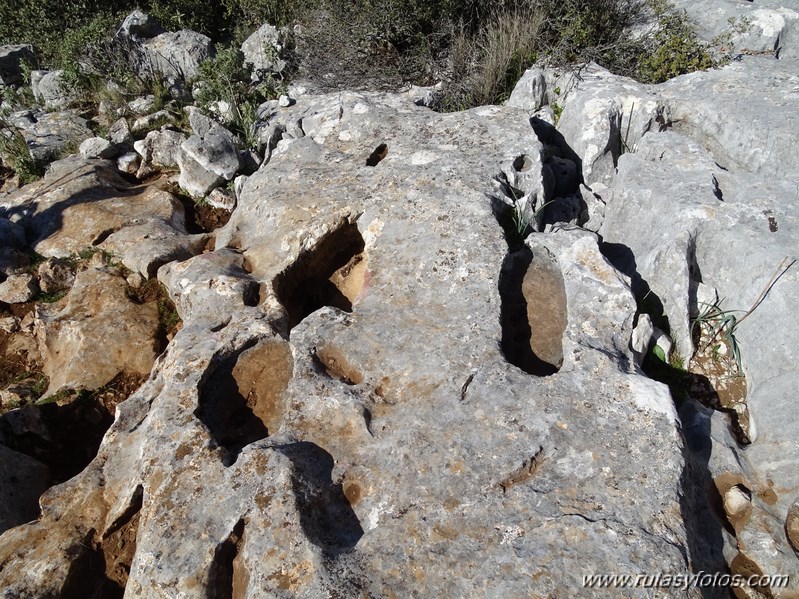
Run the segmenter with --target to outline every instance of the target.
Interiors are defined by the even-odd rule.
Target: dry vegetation
[[[211,36],[218,48],[235,47],[263,22],[292,27],[288,46],[292,60],[284,77],[302,76],[323,89],[394,89],[409,83],[421,85],[446,82],[437,107],[448,111],[503,101],[525,69],[538,61],[561,65],[594,60],[613,71],[647,81],[658,81],[691,70],[710,67],[716,62],[709,49],[698,42],[684,15],[662,0],[358,0],[344,3],[336,0],[224,0],[216,4],[192,0],[149,0],[137,4],[171,29],[191,28]],[[73,81],[91,88],[89,80],[109,78],[140,89],[160,82],[126,81],[125,61],[108,41],[125,14],[138,3],[126,0],[110,5],[99,0],[0,0],[0,43],[34,43],[42,66],[64,68]]]

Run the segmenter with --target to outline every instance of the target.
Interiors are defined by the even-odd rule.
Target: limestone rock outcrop
[[[779,61],[769,56],[747,56],[721,69],[684,75],[657,86],[645,86],[590,65],[577,76],[541,70],[528,71],[509,103],[536,111],[545,102],[557,101],[564,109],[557,127],[566,143],[581,157],[584,182],[602,198],[602,216],[591,224],[603,239],[603,251],[631,280],[638,297],[661,304],[660,315],[666,318],[679,355],[687,362],[697,348],[695,319],[713,304],[742,321],[733,330],[746,382],[745,401],[714,413],[685,405],[684,424],[697,450],[690,458],[716,480],[734,477],[751,498],[746,519],[727,513],[736,534],[715,535],[734,571],[799,576],[799,566],[783,530],[799,489],[795,394],[797,323],[786,310],[799,301],[795,260],[799,243],[796,181],[799,174],[794,131],[799,130],[799,102],[792,90],[799,82],[791,28],[778,34],[784,49]],[[741,3],[735,13],[739,17],[751,15],[752,6]],[[787,26],[794,27],[790,9],[778,9]],[[756,5],[756,13],[764,18],[768,10]],[[719,430],[737,428],[736,438]],[[775,597],[786,591],[774,588]],[[710,443],[712,456],[705,453]]]
[[[577,231],[538,235],[510,251],[502,225],[513,202],[509,184],[535,205],[553,189],[542,146],[525,111],[495,106],[441,116],[400,96],[348,93],[306,98],[275,117],[305,135],[279,142],[267,164],[245,182],[230,222],[216,233],[215,250],[158,271],[185,322],[143,386],[120,407],[95,460],[78,476],[42,496],[42,517],[31,526],[6,531],[0,550],[0,581],[11,592],[33,589],[43,595],[112,584],[138,597],[206,596],[210,588],[248,597],[273,597],[288,586],[296,596],[413,594],[518,596],[534,585],[544,594],[566,587],[579,597],[584,575],[609,571],[688,570],[691,558],[681,496],[683,462],[676,413],[667,389],[636,372],[629,344],[635,307],[628,280],[603,259],[595,236]],[[127,580],[102,572],[75,578],[102,554],[107,565],[125,563]],[[135,551],[121,557],[115,537],[136,537]]]
[[[98,440],[65,477],[30,452],[20,459],[21,479],[7,476],[25,438],[45,442],[56,430],[43,421],[44,406],[29,405],[0,416],[0,587],[8,597],[477,597],[594,597],[591,575],[723,573],[790,577],[733,589],[737,597],[795,597],[799,590],[799,427],[795,403],[799,288],[796,260],[799,110],[796,11],[769,0],[757,3],[686,3],[707,36],[718,13],[750,22],[731,42],[736,60],[722,68],[647,86],[590,64],[571,72],[531,68],[504,104],[442,115],[425,107],[427,92],[298,94],[263,104],[259,129],[265,157],[252,156],[247,174],[230,132],[197,110],[189,110],[192,137],[164,128],[135,143],[144,165],[180,169],[179,184],[197,197],[215,189],[227,224],[197,232],[200,205],[178,200],[155,179],[133,186],[108,159],[74,157],[54,163],[45,179],[0,199],[0,286],[22,280],[66,296],[48,307],[13,304],[0,323],[0,349],[37,354],[51,394],[68,389],[100,390],[132,373],[136,380],[125,400],[85,414]],[[146,49],[187,37],[164,32],[143,13],[130,14],[118,35]],[[724,597],[731,591],[677,584],[657,589],[657,597]],[[193,68],[182,51],[160,53],[181,78]],[[7,404],[32,393],[32,380],[1,390]],[[713,381],[695,370],[700,359],[727,366]],[[709,306],[726,328],[703,341]],[[123,146],[132,140],[124,120],[110,140]],[[734,379],[739,396],[733,405],[718,385]],[[88,248],[94,256],[77,268],[69,261]],[[30,249],[52,259],[32,269]],[[50,413],[70,407],[51,396]],[[218,186],[233,180],[236,200]]]

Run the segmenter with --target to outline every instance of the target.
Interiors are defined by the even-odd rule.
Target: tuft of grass
[[[757,309],[777,282],[797,261],[785,257],[770,279],[763,288],[748,311],[738,310],[725,310],[721,307],[724,300],[716,298],[713,302],[706,303],[702,302],[702,308],[693,320],[691,332],[698,340],[698,351],[703,352],[712,347],[711,355],[719,355],[719,347],[715,344],[719,340],[727,345],[731,353],[739,374],[743,374],[740,346],[735,334],[739,325]],[[734,313],[744,313],[741,317],[737,317]]]
[[[55,403],[60,403],[74,395],[74,396],[78,397],[81,393],[70,389],[62,389],[56,393],[39,399],[34,403],[39,406],[44,405]]]
[[[476,106],[504,102],[509,96],[511,91],[526,69],[536,62],[539,56],[538,40],[545,26],[546,17],[536,5],[525,5],[507,12],[497,12],[485,26],[474,35],[462,29],[454,43],[453,61],[454,83],[441,103],[443,109],[461,106]]]
[[[44,165],[31,156],[26,140],[17,128],[0,119],[0,155],[4,164],[15,171],[21,185],[29,184],[41,178],[44,174]]]
[[[206,113],[218,113],[220,118],[233,131],[240,148],[258,148],[257,109],[260,104],[267,100],[276,98],[285,91],[281,82],[268,77],[263,81],[255,85],[250,82],[251,65],[244,62],[244,56],[238,48],[226,47],[218,50],[216,56],[201,64],[199,78],[202,82],[197,95],[198,106]],[[218,107],[224,101],[231,109],[221,114]]]
[[[563,107],[556,102],[552,102],[550,105],[553,111],[554,117],[554,124],[557,125],[563,112]]]
[[[58,292],[46,293],[39,293],[34,299],[34,301],[48,304],[58,302],[66,296],[68,292],[67,290],[56,291]]]
[[[162,297],[158,299],[157,304],[159,319],[159,321],[167,331],[173,330],[181,320],[179,315],[173,303],[167,298]]]

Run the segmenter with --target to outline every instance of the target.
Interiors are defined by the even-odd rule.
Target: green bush
[[[14,126],[0,120],[0,157],[5,166],[14,170],[18,176],[20,185],[24,185],[37,180],[44,175],[44,166],[32,158],[25,140],[21,133]]]
[[[257,132],[255,128],[257,120],[257,107],[264,101],[277,97],[282,91],[280,83],[269,78],[255,86],[250,80],[251,66],[244,63],[244,56],[238,48],[226,47],[218,50],[214,58],[208,60],[201,64],[199,78],[201,82],[197,95],[197,105],[207,113],[215,112],[219,102],[226,102],[230,107],[229,113],[221,115],[236,136],[241,147],[257,147]]]
[[[719,65],[719,61],[715,60],[708,45],[699,41],[685,11],[678,11],[663,0],[650,0],[650,5],[659,24],[653,35],[649,38],[647,51],[643,53],[635,73],[636,78],[642,81],[655,83],[662,82],[679,75],[699,70],[704,70]]]

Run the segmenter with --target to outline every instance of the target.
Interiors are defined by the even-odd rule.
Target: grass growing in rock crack
[[[69,290],[62,290],[48,293],[41,292],[34,297],[33,301],[41,303],[49,304],[58,302],[66,296]]]
[[[622,137],[620,130],[619,143],[620,141],[619,156],[628,153],[633,153],[636,148],[629,146],[629,136],[632,119],[634,113],[635,103],[633,102],[630,109],[625,130]],[[622,113],[621,125],[623,126],[623,115]]]
[[[14,170],[19,178],[20,185],[25,185],[41,178],[44,174],[44,165],[31,156],[26,140],[17,128],[0,119],[0,156],[5,164]]]
[[[165,287],[156,279],[150,279],[137,288],[128,287],[127,294],[130,299],[141,304],[155,301],[158,313],[159,323],[159,337],[165,339],[177,331],[182,321],[173,302],[170,298]]]
[[[702,303],[702,308],[693,320],[692,327],[692,334],[698,339],[697,348],[697,353],[703,353],[713,345],[712,357],[719,358],[719,347],[715,342],[721,342],[726,344],[732,354],[736,368],[737,373],[743,373],[741,358],[740,346],[735,334],[739,322],[734,312],[744,312],[740,310],[722,310],[723,299],[718,299],[710,303]]]

